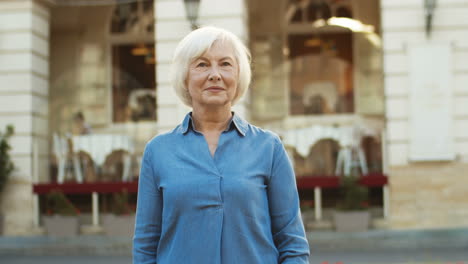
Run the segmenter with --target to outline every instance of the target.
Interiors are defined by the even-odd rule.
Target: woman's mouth
[[[212,92],[219,92],[224,91],[224,89],[220,87],[209,87],[205,90]]]

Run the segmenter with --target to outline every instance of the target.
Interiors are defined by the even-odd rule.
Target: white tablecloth
[[[296,129],[286,130],[279,133],[282,137],[285,145],[294,147],[298,153],[303,157],[307,157],[308,156],[312,146],[316,144],[319,141],[325,139],[332,139],[338,142],[341,148],[346,147],[359,147],[363,136],[378,136],[377,132],[367,128],[351,126],[345,126],[337,127],[316,125],[314,126]]]
[[[90,135],[73,136],[72,140],[73,142],[73,152],[76,153],[82,151],[88,153],[96,164],[96,165],[101,166],[103,165],[105,161],[107,156],[113,152],[119,150],[123,150],[128,152],[133,155],[134,151],[134,146],[133,142],[131,138],[125,135],[107,134],[92,134]]]

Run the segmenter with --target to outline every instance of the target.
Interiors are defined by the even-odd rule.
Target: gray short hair
[[[186,85],[186,80],[190,63],[208,50],[216,40],[225,41],[233,46],[235,58],[239,66],[239,77],[237,91],[232,103],[233,105],[242,97],[249,87],[251,79],[251,69],[250,64],[251,56],[249,50],[236,35],[226,30],[215,27],[210,26],[197,29],[187,35],[180,41],[175,50],[171,68],[171,81],[176,93],[185,105],[192,107],[192,100]]]

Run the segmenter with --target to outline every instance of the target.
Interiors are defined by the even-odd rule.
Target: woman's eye
[[[222,66],[231,66],[231,63],[226,61],[224,62],[222,62]]]
[[[207,65],[207,63],[203,62],[201,62],[197,64],[197,67],[206,67]]]

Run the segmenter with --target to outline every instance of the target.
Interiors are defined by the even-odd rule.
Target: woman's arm
[[[135,231],[133,241],[133,263],[136,264],[156,263],[156,254],[161,231],[162,200],[162,196],[156,182],[156,176],[153,167],[153,161],[150,142],[148,143],[144,152],[139,178],[138,193],[136,218]]]
[[[279,139],[276,139],[274,152],[272,169],[268,189],[269,208],[272,224],[272,231],[275,244],[279,252],[279,263],[282,264],[292,263],[297,264],[308,264],[309,248],[300,214],[299,201],[293,168],[284,148]]]

